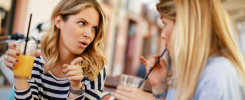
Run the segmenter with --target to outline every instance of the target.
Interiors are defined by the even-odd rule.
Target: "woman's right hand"
[[[159,63],[156,64],[154,69],[152,71],[148,77],[149,80],[152,86],[158,86],[156,87],[161,86],[166,84],[166,83],[168,71],[166,62],[163,58],[163,57],[159,59]],[[160,56],[161,55],[156,55],[158,56],[155,56],[147,60],[142,56],[141,55],[140,59],[143,63],[145,66],[147,73],[149,73],[149,72],[153,67],[156,61]]]
[[[13,69],[19,61],[15,58],[19,56],[20,56],[20,52],[17,51],[17,44],[14,42],[9,42],[8,45],[9,49],[5,52],[4,63],[6,66],[12,70],[13,70]],[[40,52],[36,51],[35,54],[36,57],[38,57],[42,54]]]
[[[19,56],[21,56],[19,55],[21,54],[16,51],[17,49],[16,50],[17,46],[14,42],[9,42],[8,45],[9,49],[6,51],[4,59],[4,64],[9,68],[12,70],[16,65],[19,61],[15,58]]]

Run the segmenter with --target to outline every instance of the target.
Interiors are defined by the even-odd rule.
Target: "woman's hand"
[[[157,63],[155,67],[152,71],[148,77],[149,80],[152,86],[159,86],[164,85],[165,88],[165,83],[167,79],[167,77],[168,71],[166,62],[163,58],[163,57],[159,59],[159,63]],[[141,55],[140,59],[143,63],[144,64],[148,74],[149,72],[154,65],[156,61],[159,57],[161,55],[156,55],[158,56],[155,56],[147,60],[142,56]]]
[[[156,100],[156,99],[153,94],[149,93],[146,92],[136,87],[126,86],[119,85],[117,88],[117,90],[113,93],[113,97],[114,96],[119,100]]]
[[[17,45],[13,42],[9,42],[8,45],[9,49],[5,52],[4,63],[6,66],[12,70],[19,61],[15,58],[19,56],[20,56],[20,52],[19,54],[16,50],[17,50]]]
[[[65,64],[63,65],[63,69],[64,75],[65,73],[67,77],[70,82],[70,85],[72,89],[76,90],[80,90],[82,86],[82,83],[81,82],[83,78],[83,73],[82,66],[79,65],[79,63],[83,60],[82,57],[79,57],[75,59],[71,62],[71,65]]]

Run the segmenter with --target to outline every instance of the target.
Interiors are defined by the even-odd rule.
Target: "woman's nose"
[[[85,31],[83,32],[83,36],[87,38],[89,38],[91,34],[91,30],[89,28],[85,29]]]

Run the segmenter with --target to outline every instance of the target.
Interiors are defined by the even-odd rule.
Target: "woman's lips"
[[[80,43],[80,47],[84,48],[85,49],[88,45],[88,43],[84,42],[78,42]]]

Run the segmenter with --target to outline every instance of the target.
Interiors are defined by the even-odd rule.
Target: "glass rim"
[[[121,74],[120,77],[122,76],[126,76],[134,78],[141,80],[145,80],[143,78],[136,76],[124,74]]]

